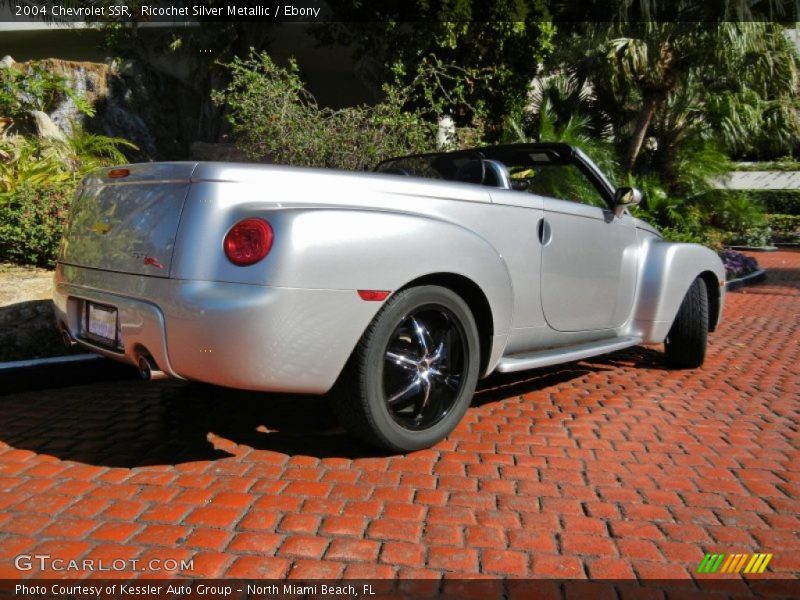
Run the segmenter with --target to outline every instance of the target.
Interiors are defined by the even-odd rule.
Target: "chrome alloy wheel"
[[[383,374],[383,392],[391,417],[401,426],[410,430],[423,430],[433,426],[447,416],[461,393],[466,367],[465,334],[459,322],[448,309],[441,306],[423,306],[403,318],[391,336],[386,350]]]

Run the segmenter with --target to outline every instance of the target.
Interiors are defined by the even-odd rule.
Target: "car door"
[[[615,216],[608,190],[604,190],[600,184],[574,163],[550,167],[561,170],[551,173],[552,184],[545,194],[543,219],[537,231],[542,247],[540,280],[542,309],[547,323],[555,330],[569,332],[615,329],[625,323],[632,308],[636,278],[637,238],[634,220],[627,212],[620,217]]]

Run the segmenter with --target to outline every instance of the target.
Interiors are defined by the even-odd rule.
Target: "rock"
[[[137,64],[131,59],[127,59],[117,66],[117,70],[120,75],[130,76],[134,76],[136,73]]]
[[[8,68],[12,67],[15,63],[14,59],[11,56],[7,55],[0,59],[0,68]]]
[[[56,323],[52,300],[33,300],[7,306],[0,306],[0,361],[26,360],[39,357],[60,355],[64,353]]]
[[[182,159],[188,157],[190,144],[198,137],[201,99],[192,87],[171,76],[159,72],[135,60],[107,60],[101,63],[51,59],[37,61],[41,67],[66,78],[75,94],[82,96],[94,107],[94,116],[83,114],[70,97],[61,98],[48,112],[49,119],[66,136],[72,134],[74,125],[88,132],[127,139],[137,146],[139,150],[123,149],[131,163],[161,159]],[[17,63],[15,68],[27,68],[31,63]],[[54,129],[48,128],[49,132],[58,137]]]
[[[75,95],[84,99],[93,105],[97,105],[99,101],[107,97],[107,79],[109,70],[104,64],[58,61],[51,58],[48,63],[50,69],[66,78]],[[49,112],[50,119],[61,129],[69,135],[73,134],[73,125],[83,127],[88,120],[70,96],[66,96],[54,107]]]
[[[65,135],[51,119],[47,114],[41,111],[31,111],[29,115],[33,118],[38,137],[49,139],[66,143],[67,140]]]
[[[192,159],[203,161],[244,162],[248,160],[245,153],[238,149],[233,144],[225,143],[210,143],[198,141],[190,145],[190,155]]]

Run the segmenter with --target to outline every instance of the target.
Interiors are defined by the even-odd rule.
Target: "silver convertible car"
[[[573,361],[640,344],[664,344],[669,365],[693,369],[704,362],[707,334],[717,326],[723,308],[725,273],[717,254],[700,245],[665,242],[654,228],[630,215],[628,208],[642,200],[637,189],[615,188],[583,152],[564,144],[521,144],[397,158],[381,163],[373,173],[295,168],[282,166],[193,162],[137,164],[96,171],[83,181],[73,205],[56,269],[54,303],[65,341],[137,366],[144,378],[174,377],[242,389],[328,395],[342,424],[364,440],[394,451],[410,451],[437,443],[455,427],[470,404],[478,379],[495,372],[513,372]]]

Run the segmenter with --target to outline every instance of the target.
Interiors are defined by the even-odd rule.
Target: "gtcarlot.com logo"
[[[20,555],[15,558],[14,563],[16,569],[20,571],[30,571],[35,569],[56,571],[81,572],[91,571],[95,572],[146,571],[156,572],[163,571],[169,572],[193,570],[193,560],[163,559],[152,559],[144,562],[136,559],[119,559],[109,560],[95,559],[69,560],[54,558],[50,555],[39,554],[35,555]]]

